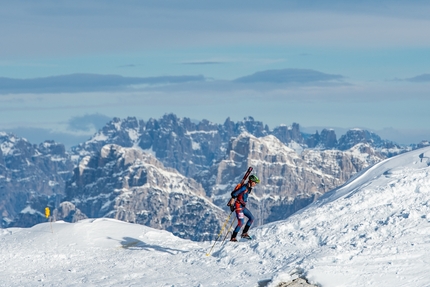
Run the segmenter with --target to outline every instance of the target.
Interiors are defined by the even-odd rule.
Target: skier
[[[236,236],[240,230],[243,225],[245,220],[244,217],[245,215],[248,219],[248,220],[243,231],[241,235],[241,238],[252,239],[247,233],[254,220],[254,217],[250,211],[246,207],[246,205],[249,193],[251,193],[253,187],[261,181],[254,175],[250,175],[247,184],[244,185],[237,190],[232,193],[232,195],[235,199],[234,206],[238,223],[232,234],[230,241],[237,242]]]

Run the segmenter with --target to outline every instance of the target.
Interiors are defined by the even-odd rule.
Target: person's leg
[[[247,234],[248,231],[250,227],[254,221],[255,218],[254,217],[250,211],[246,208],[243,209],[243,213],[248,219],[248,220],[242,233],[243,234]]]
[[[231,239],[236,238],[237,235],[244,223],[244,214],[242,209],[236,209],[236,215],[238,223],[232,234]]]

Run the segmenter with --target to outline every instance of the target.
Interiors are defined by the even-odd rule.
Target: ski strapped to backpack
[[[251,167],[249,167],[247,171],[241,181],[235,188],[231,193],[232,198],[228,201],[227,206],[229,206],[231,211],[235,210],[234,209],[233,205],[235,200],[234,196],[233,198],[233,193],[239,189],[245,182],[245,181],[248,177],[252,171],[254,169]],[[233,210],[232,208],[233,206]]]

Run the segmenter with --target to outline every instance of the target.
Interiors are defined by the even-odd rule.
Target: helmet
[[[258,177],[254,175],[250,175],[249,177],[249,181],[251,181],[257,183],[257,184],[261,182],[260,181]]]

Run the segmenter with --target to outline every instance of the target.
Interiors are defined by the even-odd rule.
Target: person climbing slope
[[[248,196],[251,192],[253,187],[255,187],[260,181],[257,176],[253,175],[249,175],[248,182],[241,187],[237,190],[232,193],[233,198],[235,198],[235,202],[233,204],[237,219],[238,223],[232,234],[230,241],[237,242],[236,237],[241,228],[244,224],[245,219],[245,215],[248,219],[248,220],[242,232],[241,237],[247,239],[253,239],[249,236],[248,231],[254,220],[254,217],[250,211],[246,207]]]

